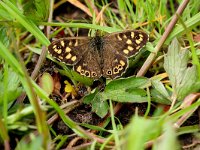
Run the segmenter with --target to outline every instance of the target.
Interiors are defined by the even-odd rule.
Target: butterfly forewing
[[[103,69],[103,75],[104,77],[113,79],[118,77],[122,75],[126,70],[128,66],[128,57],[130,57],[136,55],[139,51],[146,43],[148,40],[148,35],[145,33],[141,31],[137,30],[129,30],[129,31],[113,33],[105,36],[104,38],[103,36],[103,44],[104,42],[103,49],[103,57],[102,59],[104,60]]]
[[[50,54],[53,57],[59,60],[60,61],[65,63],[69,65],[73,65],[77,63],[81,59],[83,54],[85,53],[87,49],[85,48],[89,41],[89,39],[83,39],[71,38],[69,39],[61,39],[54,41],[49,45],[48,50]]]
[[[105,43],[112,43],[112,47],[118,51],[118,52],[127,57],[130,57],[136,55],[142,47],[146,44],[148,40],[148,36],[145,32],[138,30],[129,30],[122,32],[118,32],[110,34],[106,36],[105,37]]]

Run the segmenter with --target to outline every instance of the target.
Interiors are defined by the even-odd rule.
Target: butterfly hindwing
[[[100,59],[98,55],[97,51],[86,50],[88,51],[86,52],[85,52],[81,60],[74,66],[74,70],[80,74],[84,76],[94,78],[92,79],[97,79],[101,77],[102,76],[102,72],[100,66]]]
[[[104,45],[103,54],[103,60],[104,60],[102,72],[104,77],[114,79],[120,76],[124,73],[127,68],[128,64],[128,61],[126,57],[120,53],[115,49],[113,47],[112,43]]]

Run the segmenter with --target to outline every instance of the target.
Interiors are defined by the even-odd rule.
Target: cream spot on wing
[[[54,45],[53,48],[54,49],[58,46],[56,45]]]
[[[141,34],[138,35],[142,38],[143,38],[143,35]]]
[[[134,48],[130,46],[126,47],[128,48],[128,50],[132,51]]]
[[[73,61],[75,61],[77,58],[78,57],[74,56],[70,59]]]
[[[140,40],[136,40],[136,43],[139,44],[142,42]]]
[[[65,45],[64,41],[60,41],[60,43],[62,46],[63,48]]]
[[[129,52],[129,50],[125,49],[122,51],[126,54],[130,53]]]
[[[74,46],[78,46],[78,41],[77,39],[74,45]]]
[[[128,44],[132,44],[132,42],[129,38],[126,42]]]
[[[115,59],[113,62],[117,63],[118,61],[118,59]]]
[[[77,72],[81,72],[81,66],[78,66],[76,70]]]
[[[71,51],[71,48],[67,47],[66,46],[65,52],[67,52],[67,53]]]
[[[58,49],[57,53],[60,54],[61,54],[62,50],[60,49]]]
[[[69,44],[70,47],[72,45],[72,41],[70,41]]]
[[[143,35],[141,34],[139,34],[139,39],[137,40],[142,41],[143,41]]]
[[[68,59],[70,59],[72,56],[70,52],[65,58]]]
[[[131,38],[134,38],[135,35],[134,32],[131,32]]]
[[[124,33],[123,38],[127,39],[127,37]]]
[[[119,35],[118,33],[117,37],[119,41],[122,41],[122,39]]]
[[[62,61],[63,57],[62,56],[58,56],[60,60],[61,59]]]
[[[139,50],[140,48],[140,46],[137,46],[136,49]]]
[[[120,60],[120,64],[123,66],[125,66],[125,62],[122,60]]]
[[[62,50],[60,49],[55,48],[54,50],[56,53],[61,54]]]

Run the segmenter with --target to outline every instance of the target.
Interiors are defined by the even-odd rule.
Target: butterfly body
[[[142,31],[134,30],[128,30],[128,31],[109,34],[105,36],[98,36],[91,38],[77,38],[79,37],[64,39],[60,39],[56,41],[52,42],[52,43],[48,48],[50,54],[57,59],[69,65],[73,65],[74,70],[78,72],[79,74],[96,79],[100,78],[101,76],[113,79],[118,77],[122,75],[126,70],[128,66],[128,58],[133,56],[145,45],[148,40],[148,35]]]

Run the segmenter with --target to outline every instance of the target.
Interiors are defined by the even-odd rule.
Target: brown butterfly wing
[[[101,67],[100,69],[99,63],[101,60],[98,53],[95,49],[96,48],[91,45],[91,39],[86,37],[82,38],[77,37],[73,38],[70,38],[60,39],[51,43],[48,48],[49,53],[55,58],[60,61],[68,65],[72,65],[74,66],[73,69],[81,75],[89,77],[96,79],[100,78],[102,74]]]
[[[148,41],[148,36],[145,32],[138,30],[128,30],[121,32],[117,32],[110,34],[106,35],[104,38],[106,44],[108,43],[112,43],[112,47],[118,51],[118,52],[127,57],[131,57],[135,55],[140,51],[143,46],[145,46]]]
[[[90,48],[87,52],[83,55],[81,60],[74,66],[74,70],[78,72],[78,73],[87,77],[92,77],[90,78],[96,79],[100,78],[102,76],[102,72],[100,67],[100,63],[101,59],[99,56],[98,52],[94,50],[93,50]]]
[[[122,75],[126,70],[128,66],[128,57],[130,57],[136,55],[142,47],[146,44],[148,40],[148,36],[145,32],[137,30],[129,30],[127,31],[114,33],[107,35],[103,38],[104,42],[103,51],[103,70],[102,68],[103,75],[104,77],[113,79],[118,77]]]
[[[89,39],[87,38],[80,38],[74,37],[76,38],[72,38],[66,39],[68,38],[61,39],[54,41],[48,46],[48,50],[51,56],[60,61],[68,65],[74,65],[81,60],[82,56],[87,50],[85,47],[86,47],[89,41]]]
[[[124,73],[128,66],[128,62],[127,58],[116,50],[117,49],[113,47],[111,43],[110,44],[106,44],[104,47],[103,54],[103,67],[102,72],[104,77],[114,79],[120,76]]]

